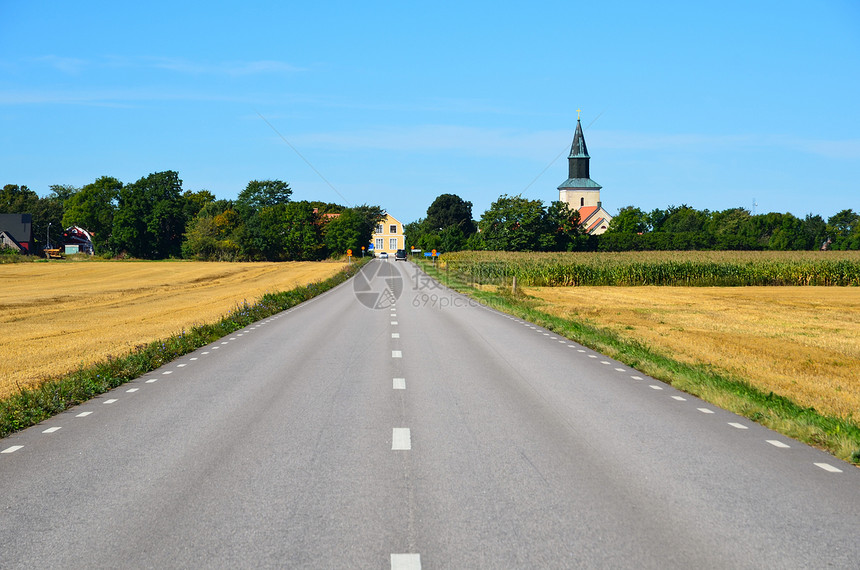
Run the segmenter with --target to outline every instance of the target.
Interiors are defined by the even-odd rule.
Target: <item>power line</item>
[[[310,162],[285,138],[269,121],[258,112],[256,112],[259,117],[303,160],[335,193],[351,207],[354,205],[334,187]]]
[[[521,193],[525,192],[547,171],[567,150],[566,146],[544,169],[523,189]],[[591,126],[600,118],[605,111],[605,108],[589,124],[585,129],[587,130]]]

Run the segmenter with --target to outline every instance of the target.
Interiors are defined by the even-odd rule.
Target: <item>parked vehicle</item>
[[[397,261],[401,260],[406,261],[407,257],[407,254],[405,249],[400,249],[396,251],[395,256],[395,260]]]
[[[379,255],[379,259],[388,259],[388,253],[386,252],[381,252]]]

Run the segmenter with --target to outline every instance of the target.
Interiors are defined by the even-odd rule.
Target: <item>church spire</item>
[[[579,117],[577,117],[577,124],[569,157],[569,178],[575,179],[580,178],[589,179],[589,157]]]

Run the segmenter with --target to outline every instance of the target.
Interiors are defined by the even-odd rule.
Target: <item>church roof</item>
[[[582,131],[580,119],[578,118],[574,137],[569,158],[589,158],[583,133]]]
[[[560,190],[567,189],[581,189],[585,188],[598,190],[602,188],[598,183],[589,178],[569,178],[557,188]]]

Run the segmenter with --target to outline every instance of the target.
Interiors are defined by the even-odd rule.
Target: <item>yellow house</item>
[[[405,249],[405,241],[403,227],[402,223],[392,216],[386,213],[385,217],[376,227],[371,240],[370,248],[377,256],[384,252],[392,255],[399,249]]]

